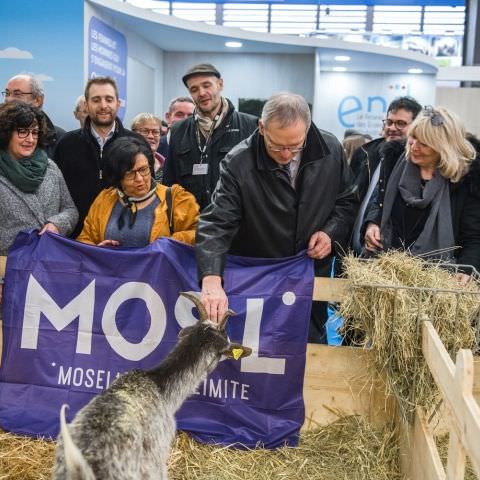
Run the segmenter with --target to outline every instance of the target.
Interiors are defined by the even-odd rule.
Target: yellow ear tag
[[[239,348],[233,348],[232,351],[232,355],[235,360],[237,360],[241,357],[243,353],[243,349]]]

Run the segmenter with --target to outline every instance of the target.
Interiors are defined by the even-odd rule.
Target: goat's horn
[[[224,329],[225,329],[227,321],[230,316],[234,316],[237,313],[230,309],[228,309],[223,316],[220,322],[219,323],[219,329],[223,330]]]
[[[206,310],[205,308],[198,297],[189,293],[185,292],[180,292],[180,296],[181,295],[191,300],[195,305],[198,310],[200,316],[199,320],[200,322],[204,322],[208,319],[208,315]]]

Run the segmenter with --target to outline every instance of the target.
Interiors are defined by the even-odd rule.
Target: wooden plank
[[[460,390],[455,377],[455,367],[431,322],[426,321],[423,323],[422,350],[430,370],[447,404],[452,417],[452,426],[466,451],[476,472],[480,477],[480,408],[473,396],[472,390],[474,374],[473,369],[473,356],[471,350],[460,350],[457,355],[457,367],[459,371],[458,375],[462,375],[466,378]]]
[[[341,302],[348,292],[350,282],[345,279],[335,278],[315,277],[313,295],[313,300],[320,301],[324,301]]]
[[[449,434],[449,444],[447,462],[447,467],[446,471],[448,480],[464,480],[465,475],[466,459],[466,454],[461,442],[456,433],[454,429],[452,429]]]
[[[7,257],[5,256],[0,256],[0,277],[4,277],[5,273],[6,265],[6,261]]]
[[[410,452],[410,480],[445,480],[446,476],[432,433],[428,425],[425,414],[421,408],[417,408],[415,414],[413,433],[413,443]]]
[[[307,357],[304,384],[304,396],[306,412],[306,418],[304,428],[314,427],[318,424],[325,425],[335,421],[339,415],[351,415],[355,414],[367,416],[373,424],[382,425],[394,418],[393,398],[386,398],[384,391],[378,381],[369,374],[368,364],[371,354],[370,350],[348,347],[333,347],[324,345],[308,344],[307,349]]]

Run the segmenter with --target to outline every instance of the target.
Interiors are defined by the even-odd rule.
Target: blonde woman
[[[405,249],[416,255],[424,255],[431,258],[443,259],[480,268],[480,176],[479,159],[473,146],[465,137],[466,133],[461,121],[454,113],[444,108],[425,107],[410,127],[405,153],[397,159],[385,158],[376,194],[366,215],[365,249],[371,252],[390,249]],[[463,275],[462,280],[466,281],[467,277]]]

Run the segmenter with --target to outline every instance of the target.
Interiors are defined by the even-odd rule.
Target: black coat
[[[200,153],[197,141],[195,115],[173,125],[171,132],[168,157],[164,169],[164,175],[163,184],[170,186],[177,182],[194,195],[201,209],[205,207],[210,203],[211,195],[215,188],[219,177],[219,166],[224,157],[233,147],[253,133],[257,127],[258,117],[236,111],[232,103],[228,100],[229,110],[226,117],[222,122],[219,127],[215,129],[210,143],[206,151],[208,167],[208,173],[204,175],[193,175],[193,165],[200,162]]]
[[[81,232],[84,220],[92,203],[101,190],[107,186],[103,177],[103,156],[114,139],[124,136],[134,136],[143,140],[143,137],[124,128],[120,120],[116,118],[116,127],[113,137],[107,141],[102,152],[96,139],[92,136],[90,119],[87,117],[84,128],[66,133],[56,145],[53,159],[61,170],[73,200],[79,212],[79,221],[71,236],[76,237]]]
[[[56,146],[57,142],[65,135],[66,131],[60,127],[54,125],[50,118],[48,117],[46,113],[42,111],[42,113],[45,119],[47,128],[46,142],[46,146],[45,150],[49,158],[54,159],[54,153]]]
[[[450,196],[453,231],[456,245],[462,247],[454,251],[457,264],[472,265],[480,272],[480,154],[477,154],[477,158],[473,161],[467,174],[458,183],[450,183]],[[393,147],[389,149],[384,149],[384,155],[377,190],[374,194],[365,217],[363,233],[369,223],[381,224],[384,198],[390,176],[403,151]],[[475,144],[474,139],[469,139],[479,153],[480,151],[480,144]]]
[[[199,279],[207,275],[222,275],[226,253],[252,257],[265,257],[274,258],[291,256],[307,248],[308,242],[313,233],[321,230],[328,234],[341,254],[348,241],[358,205],[357,197],[352,182],[351,171],[345,160],[342,146],[332,134],[319,130],[312,124],[307,136],[306,148],[303,152],[297,176],[295,190],[291,185],[286,172],[267,155],[262,137],[258,131],[233,149],[222,162],[220,178],[211,203],[201,214],[197,229],[196,248]],[[316,263],[317,272],[330,263],[331,257]]]

